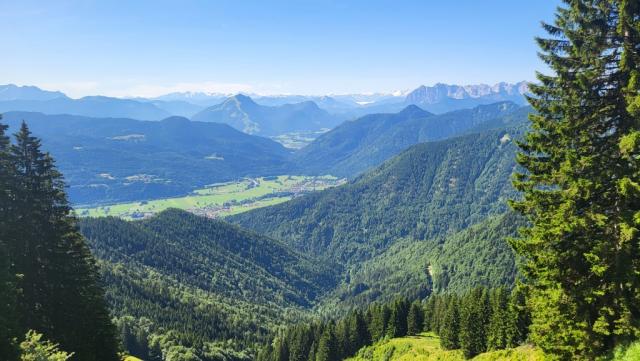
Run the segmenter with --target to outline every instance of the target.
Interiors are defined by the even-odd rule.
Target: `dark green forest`
[[[387,303],[372,303],[367,308],[350,312],[345,316],[337,320],[321,321],[291,327],[282,332],[269,344],[260,351],[257,357],[257,361],[280,361],[284,360],[319,361],[341,360],[354,355],[359,349],[383,339],[418,334],[422,332],[433,332],[441,337],[442,346],[446,349],[462,349],[465,357],[470,358],[488,350],[497,350],[517,346],[526,340],[530,318],[526,305],[526,296],[519,286],[511,291],[505,288],[490,289],[479,287],[459,294],[434,294],[428,297],[426,302],[416,300],[412,302],[406,298],[399,298]]]
[[[515,195],[509,180],[515,166],[515,146],[513,141],[521,132],[520,128],[497,129],[443,141],[418,144],[373,170],[356,179],[352,183],[278,205],[248,212],[227,218],[232,222],[285,241],[300,251],[348,263],[366,260],[382,252],[400,238],[427,240],[445,236],[480,222],[488,215],[497,215],[507,210],[506,200]]]
[[[3,359],[15,361],[18,357],[18,342],[31,330],[35,330],[47,339],[60,345],[63,350],[74,353],[76,359],[114,361],[118,359],[116,333],[104,296],[101,280],[94,259],[76,225],[76,220],[65,195],[63,177],[56,169],[53,160],[48,153],[41,152],[40,140],[32,136],[27,126],[23,123],[13,142],[4,134],[8,126],[0,125],[0,230],[0,237],[3,255],[0,265],[2,287],[0,303],[3,307],[0,328],[2,335],[0,349]]]
[[[168,210],[149,220],[129,222],[114,218],[88,219],[82,221],[81,229],[97,258],[107,286],[106,295],[116,317],[129,321],[134,329],[140,329],[139,323],[148,323],[145,338],[150,340],[156,336],[169,335],[181,345],[199,350],[218,345],[240,351],[264,340],[278,324],[300,320],[306,316],[306,311],[321,295],[334,286],[339,269],[306,257],[291,250],[282,243],[226,223],[197,216],[178,210]],[[223,343],[229,340],[235,340],[229,345]]]

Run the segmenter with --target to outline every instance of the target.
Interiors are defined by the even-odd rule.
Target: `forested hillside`
[[[481,221],[488,215],[503,213],[506,209],[506,200],[514,194],[509,179],[515,166],[513,138],[517,137],[521,130],[512,129],[488,131],[449,140],[419,144],[349,184],[294,200],[283,204],[230,217],[231,221],[287,242],[303,252],[349,263],[368,259],[380,253],[401,238],[428,240],[446,236]]]
[[[143,332],[138,343],[156,343],[155,347],[168,352],[175,342],[190,348],[203,357],[206,350],[212,347],[226,351],[251,349],[256,341],[262,341],[279,323],[297,321],[316,300],[336,283],[335,276],[341,269],[328,263],[319,263],[295,252],[277,241],[240,229],[236,226],[177,210],[168,210],[146,221],[129,222],[114,218],[86,219],[81,222],[81,229],[96,257],[107,286],[106,291],[107,299],[121,327],[131,327],[133,334]],[[142,351],[137,356],[148,358]]]
[[[321,314],[329,314],[337,308],[364,307],[373,302],[381,301],[388,302],[397,297],[407,297],[411,299],[421,299],[432,293],[443,293],[450,292],[461,293],[473,288],[482,286],[492,288],[513,285],[517,275],[515,259],[513,252],[505,240],[517,234],[517,228],[523,221],[510,212],[499,216],[489,217],[485,220],[456,233],[444,237],[425,240],[403,239],[398,241],[381,254],[360,263],[348,270],[342,282],[319,307]]]
[[[388,114],[372,114],[344,123],[319,137],[308,146],[296,152],[293,159],[296,167],[304,172],[316,174],[333,174],[339,176],[352,177],[380,164],[403,151],[410,146],[422,142],[439,140],[459,136],[466,133],[521,123],[525,122],[528,109],[509,102],[499,102],[493,104],[479,106],[475,108],[459,110],[439,115],[434,115],[414,105],[410,105],[398,113]]]
[[[243,176],[258,176],[283,174],[290,152],[277,143],[265,138],[248,135],[222,124],[193,122],[181,117],[172,117],[156,122],[117,118],[94,118],[66,115],[47,115],[36,113],[11,112],[4,115],[4,121],[15,131],[23,119],[27,120],[35,135],[43,138],[43,148],[54,156],[69,185],[70,201],[82,204],[137,200],[182,195],[198,187],[217,182],[233,180]]]

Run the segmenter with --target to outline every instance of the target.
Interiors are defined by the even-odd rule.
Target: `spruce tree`
[[[486,289],[477,288],[466,294],[461,303],[459,334],[459,340],[460,346],[466,358],[470,358],[487,350],[487,329],[491,313],[488,296]]]
[[[436,307],[436,301],[438,297],[432,293],[427,300],[424,310],[424,314],[423,329],[425,331],[432,331],[436,332],[438,331],[436,319],[437,318]]]
[[[7,129],[6,125],[0,124],[0,359],[9,361],[17,359],[17,340],[18,336],[16,312],[16,298],[17,294],[15,274],[11,270],[7,243],[9,235],[9,229],[15,221],[14,214],[10,206],[12,203],[13,171],[10,150],[10,142],[5,133]]]
[[[521,283],[517,283],[510,295],[508,308],[508,312],[507,343],[507,347],[516,347],[525,342],[528,336],[529,326],[531,322],[529,309],[527,307],[526,301],[525,288]]]
[[[424,321],[422,304],[418,301],[416,301],[411,304],[407,318],[407,335],[416,335],[422,331]]]
[[[389,308],[385,305],[373,305],[371,315],[371,320],[369,332],[374,343],[384,337],[388,328],[388,324],[390,317],[390,312]]]
[[[506,289],[501,287],[493,291],[490,296],[491,314],[490,320],[487,329],[487,349],[494,350],[503,349],[507,347],[508,341],[509,328],[511,324],[510,319],[512,316],[509,311],[509,295]]]
[[[350,321],[350,330],[351,344],[353,348],[353,352],[355,352],[364,346],[369,344],[371,342],[371,338],[368,332],[366,321],[364,317],[360,311],[356,311],[354,315]]]
[[[538,40],[542,58],[553,72],[549,75],[538,74],[539,84],[531,85],[532,96],[529,100],[536,112],[530,116],[532,127],[521,143],[517,161],[525,170],[514,177],[514,187],[522,193],[522,198],[513,202],[513,208],[527,216],[530,226],[522,230],[520,238],[512,241],[515,251],[526,260],[523,269],[530,288],[529,302],[532,314],[531,339],[552,357],[560,359],[591,359],[606,353],[618,344],[627,342],[640,332],[640,241],[640,186],[639,182],[640,106],[639,85],[640,3],[629,0],[567,0],[565,6],[558,9],[555,23],[543,25],[551,37]]]
[[[33,329],[43,333],[47,339],[57,343],[83,361],[117,360],[117,346],[114,328],[104,300],[104,293],[99,284],[99,276],[94,260],[76,226],[76,221],[65,195],[63,178],[56,169],[50,155],[41,151],[40,141],[32,135],[24,122],[11,149],[12,164],[15,174],[13,185],[12,210],[17,220],[8,231],[8,250],[12,273],[20,275],[18,286],[21,290],[17,302],[18,322],[23,331]]]
[[[447,307],[441,324],[439,333],[442,347],[448,350],[460,348],[459,336],[460,330],[460,321],[459,306],[456,297],[449,297]]]
[[[388,326],[386,330],[386,335],[391,338],[405,336],[407,332],[407,325],[408,303],[406,300],[401,299],[395,301],[392,305]]]
[[[337,342],[334,330],[332,325],[328,325],[325,329],[319,341],[318,348],[315,355],[315,361],[338,361],[339,359]]]

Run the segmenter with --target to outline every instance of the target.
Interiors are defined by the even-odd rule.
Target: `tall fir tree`
[[[350,321],[350,330],[351,344],[353,348],[353,352],[357,352],[357,350],[366,345],[370,344],[371,340],[367,327],[366,321],[363,315],[360,311],[356,311],[354,315]]]
[[[10,140],[6,134],[7,126],[0,123],[0,359],[11,361],[17,359],[17,350],[18,326],[16,314],[16,298],[17,294],[15,274],[11,270],[8,249],[8,243],[9,231],[15,221],[14,214],[11,208],[12,202],[12,194],[14,171],[13,171],[10,148]]]
[[[509,322],[512,316],[509,311],[509,294],[506,289],[501,287],[491,292],[490,301],[491,311],[491,315],[488,327],[487,328],[487,349],[492,350],[505,349],[508,343],[509,327],[515,323]]]
[[[459,338],[460,328],[460,320],[459,305],[456,297],[448,297],[447,306],[443,316],[442,322],[439,328],[439,332],[442,347],[449,350],[454,349],[458,349],[460,346]]]
[[[391,313],[387,305],[373,305],[370,310],[371,316],[371,320],[369,324],[369,332],[371,336],[372,341],[375,342],[383,338],[387,331]]]
[[[424,322],[423,309],[422,305],[420,301],[416,301],[411,304],[407,317],[407,335],[416,335],[422,331]]]
[[[538,40],[542,58],[552,70],[552,75],[538,74],[539,84],[529,87],[533,95],[529,100],[536,112],[530,116],[532,127],[521,143],[517,161],[526,170],[514,176],[514,186],[524,197],[512,203],[515,209],[528,217],[531,226],[522,230],[520,238],[512,241],[515,251],[526,260],[523,267],[530,289],[529,303],[532,314],[531,339],[552,357],[559,359],[592,359],[631,339],[640,332],[640,244],[640,187],[639,183],[640,103],[638,71],[640,40],[640,4],[634,0],[565,0],[565,6],[558,9],[554,24],[543,24],[551,38]]]
[[[407,333],[407,317],[409,305],[407,301],[403,299],[399,299],[393,303],[389,319],[388,326],[386,330],[386,335],[391,338],[405,336]]]
[[[325,329],[321,337],[318,344],[318,348],[315,354],[315,361],[338,361],[339,359],[337,339],[335,334],[333,325],[329,324]]]
[[[482,288],[477,288],[466,294],[460,305],[459,342],[460,346],[466,358],[470,358],[487,350],[487,329],[491,315],[491,311],[487,289]]]
[[[512,291],[509,298],[508,312],[507,343],[507,347],[513,348],[518,346],[525,342],[528,338],[529,326],[531,322],[530,311],[527,306],[525,286],[518,282]]]
[[[11,272],[20,275],[18,286],[21,290],[17,302],[17,312],[22,330],[33,329],[43,333],[46,338],[60,344],[64,349],[74,353],[78,359],[90,361],[108,361],[117,360],[117,345],[114,328],[104,300],[104,293],[99,283],[99,276],[94,260],[76,226],[76,221],[65,195],[63,179],[49,154],[42,152],[39,139],[32,135],[24,122],[10,151],[15,173],[13,184],[12,209],[16,220],[9,229],[7,250],[11,261]]]

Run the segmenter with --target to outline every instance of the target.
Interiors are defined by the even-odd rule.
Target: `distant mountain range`
[[[64,93],[57,91],[46,91],[34,86],[17,86],[13,84],[9,84],[5,85],[0,85],[0,102],[20,100],[43,101],[66,97]]]
[[[347,177],[352,177],[369,168],[376,166],[410,146],[418,143],[448,138],[469,132],[498,127],[525,121],[530,108],[517,105],[511,102],[500,102],[488,105],[481,105],[471,109],[458,110],[438,115],[426,111],[415,105],[410,105],[398,113],[384,114],[370,114],[352,121],[347,121],[330,131],[319,136],[315,141],[295,153],[293,161],[300,172],[315,174],[330,174]]]
[[[222,103],[203,110],[192,117],[193,121],[224,123],[246,133],[268,136],[274,136],[286,133],[305,131],[313,131],[325,128],[329,129],[339,124],[340,119],[319,108],[317,104],[311,101],[275,106],[264,106],[253,101],[250,97],[239,94],[227,99]]]
[[[22,120],[26,120],[34,135],[42,138],[44,149],[51,152],[70,186],[69,193],[71,201],[77,204],[90,204],[166,197],[185,194],[197,187],[217,182],[235,180],[244,176],[259,176],[285,174],[291,152],[276,142],[266,138],[245,134],[225,124],[193,122],[181,117],[172,117],[159,121],[142,121],[124,118],[95,118],[67,115],[45,115],[40,113],[10,112],[3,115],[2,123],[9,124],[11,133],[16,131]]]
[[[336,119],[311,102],[307,102],[271,107],[259,105],[246,96],[238,95],[196,116],[192,120],[182,117],[170,117],[160,121],[143,121],[126,118],[99,118],[71,115],[49,115],[31,112],[4,112],[2,122],[10,125],[13,132],[25,119],[36,136],[43,138],[44,148],[53,154],[71,187],[69,191],[71,200],[76,204],[93,204],[141,200],[183,195],[199,187],[216,182],[235,180],[240,177],[286,174],[333,175],[352,178],[398,154],[414,144],[458,136],[462,134],[511,125],[525,121],[530,108],[519,106],[511,102],[502,102],[436,115],[411,104],[398,113],[371,114],[344,123],[321,135],[304,148],[293,151],[268,138],[247,134],[234,128],[253,126],[255,133],[268,135],[280,132],[334,126]],[[290,128],[301,123],[300,128]]]
[[[525,100],[524,96],[528,91],[528,86],[526,82],[520,82],[515,84],[503,83],[499,83],[492,86],[483,84],[479,85],[458,86],[458,85],[437,84],[431,87],[421,86],[408,94],[405,100],[405,104],[414,104],[434,113],[442,113],[458,109],[469,108],[479,105],[494,103],[500,101],[511,101],[517,104],[524,104]]]
[[[159,120],[171,116],[169,112],[164,110],[149,102],[142,102],[129,99],[124,99],[100,96],[90,96],[77,99],[70,98],[61,93],[44,91],[34,87],[18,87],[10,85],[0,87],[5,90],[0,93],[0,112],[20,111],[37,112],[48,114],[68,114],[95,117],[125,117],[142,120]]]
[[[99,96],[91,96],[73,99],[60,92],[43,90],[33,86],[18,86],[11,84],[0,86],[0,112],[17,111],[31,111],[49,114],[67,114],[97,117],[123,117],[144,120],[160,120],[172,115],[191,117],[197,114],[199,120],[238,124],[235,128],[255,134],[279,135],[279,131],[286,133],[293,129],[318,130],[317,125],[338,124],[340,120],[353,119],[367,114],[398,112],[408,105],[418,105],[423,109],[436,114],[503,101],[511,101],[517,104],[524,104],[527,87],[526,81],[513,84],[499,83],[492,86],[483,84],[466,86],[439,84],[430,87],[421,86],[410,92],[313,96],[299,95],[233,95],[229,94],[193,92],[174,93],[152,98],[132,98],[128,99]],[[262,109],[256,113],[246,113],[245,106],[255,112],[256,105],[275,108],[270,110]],[[216,115],[203,116],[205,107]],[[239,109],[235,109],[229,103],[239,100]],[[243,112],[248,114],[248,119],[244,119]],[[285,105],[293,106],[281,109]],[[331,115],[322,114],[321,110]]]

